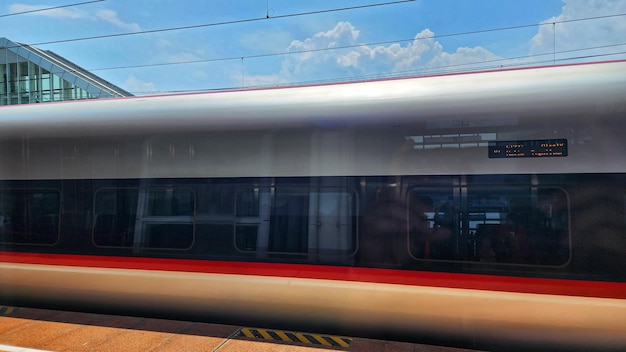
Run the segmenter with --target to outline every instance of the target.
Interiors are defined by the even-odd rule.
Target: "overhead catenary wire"
[[[220,22],[209,23],[177,27],[173,27],[158,29],[111,34],[95,36],[84,37],[65,39],[50,41],[32,43],[28,44],[32,46],[41,45],[46,45],[99,39],[148,34],[194,29],[227,25],[238,24],[279,19],[294,17],[314,15],[334,12],[345,11],[393,5],[419,1],[417,0],[400,0],[387,2],[331,9],[311,11],[272,16],[265,15],[261,17]]]
[[[400,0],[388,2],[322,10],[295,13],[273,16],[269,16],[269,13],[262,17],[229,21],[209,23],[204,24],[140,31],[85,37],[73,38],[32,43],[28,45],[37,46],[91,40],[137,35],[194,29],[259,21],[311,15],[376,7],[394,5],[419,1],[417,0]],[[439,38],[466,35],[477,34],[533,27],[543,25],[551,25],[583,21],[626,16],[626,12],[617,14],[572,19],[546,22],[478,30],[472,31],[438,35],[430,38]],[[386,44],[399,41],[401,42],[412,41],[416,38],[357,45],[330,48],[311,49],[313,51],[333,50],[366,45],[375,45]],[[289,53],[277,53],[273,54],[264,54],[244,56],[244,59],[290,54]],[[228,60],[241,59],[241,56],[225,58],[207,59],[210,61],[223,61]],[[118,69],[116,68],[97,68],[93,70]],[[199,62],[206,60],[197,60],[192,63]],[[107,1],[105,0],[94,0],[97,1]]]
[[[357,48],[365,46],[372,46],[408,42],[413,42],[419,40],[439,39],[460,36],[471,35],[528,28],[540,26],[552,26],[559,24],[585,21],[602,19],[614,17],[625,17],[626,13],[619,14],[589,17],[565,20],[547,22],[485,29],[436,35],[416,38],[391,40],[371,43],[362,43],[350,45],[311,49],[252,55],[242,56],[241,55],[235,56],[183,61],[133,65],[116,66],[112,67],[89,68],[90,71],[100,71],[142,68],[177,65],[194,64],[224,61],[245,60],[269,57],[301,54]]]
[[[386,79],[444,74],[474,71],[479,71],[510,68],[515,67],[523,67],[547,64],[554,64],[561,62],[604,57],[626,54],[626,51],[588,55],[573,56],[556,59],[552,58],[527,61],[519,61],[515,62],[515,60],[526,60],[543,57],[551,57],[553,52],[531,55],[461,63],[409,70],[354,76],[331,79],[327,79],[313,80],[290,82],[282,84],[276,84],[252,86],[240,87],[228,87],[197,89],[153,91],[133,91],[134,94],[188,93],[193,92],[223,91],[237,89],[249,89],[288,86],[296,86],[316,84],[327,84],[341,82],[353,82],[373,80]],[[626,42],[617,44],[561,51],[556,54],[561,54],[600,49],[626,45]],[[471,69],[463,68],[468,66],[475,66]]]
[[[243,60],[268,57],[299,54],[346,49],[368,46],[383,45],[401,42],[414,42],[418,40],[425,40],[519,29],[550,25],[554,27],[558,24],[621,17],[626,16],[626,13],[599,16],[561,20],[494,28],[480,29],[471,31],[442,34],[407,39],[391,40],[372,43],[361,43],[353,45],[271,53],[243,56],[221,57],[196,60],[110,67],[91,68],[90,71],[99,71],[140,68],[175,65],[193,64],[220,61],[241,60],[243,70]],[[274,16],[270,13],[268,1],[263,17],[222,22],[150,30],[90,37],[85,37],[35,43],[29,45],[42,45],[119,37],[152,33],[185,30],[249,22],[319,14],[341,11],[353,10],[414,2],[418,0],[400,0],[373,4],[296,13]],[[368,77],[394,77],[419,73],[428,70],[443,70],[455,68],[451,66],[468,66],[501,62],[509,62],[499,66],[526,65],[522,63],[512,64],[510,61],[528,59],[545,55],[553,55],[552,61],[572,60],[576,58],[567,58],[556,59],[556,47],[552,52],[547,54],[539,54],[521,57],[506,58],[438,67],[438,68],[421,69],[399,72],[384,73],[373,75],[366,75],[354,77],[345,77],[340,80],[355,80],[368,79]],[[25,14],[30,12],[50,10],[65,7],[82,5],[107,0],[95,0],[75,4],[39,9],[15,14]],[[561,54],[569,52],[590,50],[615,46],[626,45],[626,42],[607,46],[593,47],[557,52]],[[589,55],[584,57],[597,57],[602,55]],[[618,53],[602,54],[603,55],[618,55]],[[300,84],[304,82],[295,82],[290,84]],[[322,80],[327,83],[334,80]],[[243,73],[242,74],[242,87],[243,85]],[[188,91],[199,91],[197,89]]]
[[[50,7],[46,7],[38,8],[30,10],[5,14],[0,15],[0,18],[5,17],[20,15],[31,14],[31,13],[47,11],[56,10],[65,8],[85,5],[94,3],[108,1],[106,0],[94,0],[90,1],[87,1],[83,2],[64,5]]]
[[[555,59],[552,52],[539,54],[478,61],[432,67],[401,71],[397,71],[390,73],[384,73],[346,77],[342,77],[340,81],[350,81],[391,78],[408,77],[419,75],[439,74],[444,73],[467,72],[468,69],[462,67],[475,66],[470,71],[497,69],[504,69],[514,67],[518,67],[542,65],[547,63],[556,64],[556,62],[562,62],[585,59],[596,58],[626,54],[626,50],[617,52],[587,55],[571,56]],[[609,45],[560,51],[555,54],[562,54],[593,50],[626,45],[626,43],[620,43]],[[550,57],[552,58],[527,61],[541,57]]]
[[[193,64],[222,61],[242,60],[317,52],[346,49],[367,46],[382,45],[401,42],[412,42],[418,40],[437,39],[458,36],[470,35],[527,28],[548,25],[554,26],[559,24],[626,16],[626,13],[579,18],[511,26],[435,35],[426,37],[406,39],[400,39],[370,43],[363,43],[351,45],[293,51],[274,53],[250,55],[244,56],[240,55],[229,57],[214,58],[174,62],[132,65],[109,67],[91,68],[90,71],[99,71],[142,68],[175,65]],[[88,40],[152,33],[191,29],[247,22],[326,13],[384,6],[419,1],[417,0],[401,0],[395,1],[315,11],[295,13],[276,16],[269,16],[269,11],[264,17],[195,25],[116,34],[41,42],[28,44],[34,46]],[[103,1],[107,0],[96,0],[76,4],[47,8],[51,9]]]

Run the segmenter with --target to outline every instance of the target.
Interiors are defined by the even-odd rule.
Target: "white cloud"
[[[334,28],[328,31],[316,33],[312,37],[308,38],[303,41],[295,40],[289,45],[288,50],[293,51],[297,51],[314,50],[322,48],[331,48],[354,43],[359,36],[359,32],[350,22],[338,22]]]
[[[382,60],[387,62],[392,66],[391,71],[394,72],[410,70],[420,67],[431,67],[431,62],[444,53],[442,45],[434,39],[434,34],[430,29],[426,29],[416,35],[413,40],[404,46],[398,43],[391,44],[387,46],[383,46],[379,45],[374,47],[362,46],[360,49],[368,53],[368,57],[370,61]]]
[[[282,85],[289,83],[283,76],[278,74],[274,75],[258,75],[248,76],[244,77],[243,82],[240,74],[232,77],[233,81],[238,82],[242,82],[245,87],[265,86],[265,87],[269,86]]]
[[[394,73],[412,72],[418,70],[432,70],[443,71],[465,69],[483,66],[489,61],[501,59],[501,57],[480,46],[472,47],[460,47],[452,52],[446,51],[441,43],[435,39],[435,33],[428,29],[424,29],[414,37],[412,41],[404,45],[397,43],[386,45],[378,45],[373,47],[361,46],[360,50],[366,53],[367,60],[363,60],[362,64],[367,66],[385,64],[389,72]]]
[[[467,47],[460,47],[453,53],[442,52],[431,60],[429,61],[429,67],[434,68],[440,67],[447,68],[451,70],[467,70],[476,67],[489,67],[493,65],[489,62],[501,60],[503,58],[482,47],[475,47],[471,48]]]
[[[417,33],[411,41],[377,45],[361,44],[360,35],[361,31],[349,22],[338,22],[333,28],[316,33],[304,39],[292,41],[287,50],[293,53],[282,60],[280,71],[274,75],[246,76],[245,82],[276,84],[287,82],[298,82],[366,77],[388,74],[416,74],[434,72],[468,70],[478,68],[487,68],[503,65],[529,64],[528,58],[506,60],[483,46],[464,47],[444,47],[444,42],[440,42],[433,31],[427,28]],[[626,22],[623,16],[614,16],[626,13],[626,0],[562,0],[563,4],[561,13],[544,21],[534,36],[525,42],[510,44],[519,46],[528,45],[530,55],[546,53],[552,53],[555,38],[557,51],[575,50],[603,46],[609,47],[595,50],[577,51],[561,54],[561,58],[581,57],[626,51],[626,45],[616,46],[616,44],[626,43]],[[607,56],[606,59],[620,58],[620,56]],[[557,22],[553,32],[552,22]],[[605,59],[599,55],[598,60]],[[529,60],[535,62],[536,58]],[[342,47],[346,48],[333,50]]]
[[[338,57],[337,59],[337,63],[342,66],[347,67],[351,66],[356,68],[358,64],[361,53],[360,53],[353,51],[349,53]]]
[[[114,25],[115,26],[131,32],[136,32],[141,31],[141,27],[136,23],[129,23],[125,22],[120,19],[115,11],[111,10],[99,10],[96,14],[98,18],[103,20]]]
[[[98,21],[104,21],[114,26],[130,32],[136,32],[142,30],[138,23],[128,23],[120,19],[116,11],[110,10],[99,10],[94,13],[74,8],[61,8],[39,11],[51,7],[46,5],[13,4],[9,6],[9,12],[14,13],[31,12],[27,15],[40,16],[59,19],[85,20]]]
[[[320,68],[345,67],[351,66],[355,67],[358,63],[358,55],[344,51],[326,50],[327,49],[355,45],[359,35],[359,31],[349,22],[339,22],[333,29],[326,31],[317,33],[303,41],[297,40],[292,41],[287,50],[291,52],[303,52],[301,53],[288,56],[283,63],[282,74],[292,76],[305,76],[314,75]]]
[[[133,75],[130,75],[124,83],[123,86],[125,90],[135,93],[141,93],[142,95],[152,93],[152,92],[157,93],[155,86],[155,84],[151,82],[147,82],[139,79]]]
[[[617,44],[626,42],[626,21],[623,16],[616,17],[594,18],[626,13],[626,0],[563,0],[563,6],[560,14],[545,20],[537,33],[531,40],[531,54],[552,53],[554,49],[557,51],[573,50]],[[605,52],[624,51],[624,46],[614,49],[604,49],[600,51],[580,51],[581,55]],[[576,56],[576,54],[564,54],[568,56]],[[589,20],[573,21],[580,19],[587,19]]]
[[[412,41],[385,45],[371,45],[359,44],[360,31],[348,22],[339,22],[333,29],[317,33],[303,40],[293,40],[287,50],[295,53],[283,59],[280,73],[275,75],[253,76],[245,77],[246,86],[253,82],[260,84],[278,84],[288,82],[295,82],[330,79],[345,79],[351,77],[365,77],[369,75],[388,74],[414,74],[426,69],[435,69],[439,71],[458,70],[461,65],[500,59],[501,58],[482,47],[462,47],[450,52],[445,51],[443,45],[435,39],[435,34],[429,28],[417,33]],[[468,65],[461,68],[468,68],[472,66]],[[332,50],[341,47],[348,48]]]
[[[30,13],[32,15],[36,15],[55,18],[72,19],[82,19],[91,17],[87,12],[76,9],[62,8],[39,11],[48,8],[51,6],[40,5],[14,4],[9,6],[9,13],[21,13],[25,12],[38,11]]]

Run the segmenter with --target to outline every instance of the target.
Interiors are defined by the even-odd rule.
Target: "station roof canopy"
[[[29,45],[13,42],[6,38],[0,37],[0,70],[4,73],[0,77],[0,105],[37,103],[41,102],[71,100],[101,98],[108,98],[132,96],[133,94],[99,77],[51,51],[39,49]]]

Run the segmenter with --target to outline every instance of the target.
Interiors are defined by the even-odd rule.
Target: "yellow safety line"
[[[8,315],[12,314],[15,310],[15,308],[14,307],[6,306],[0,306],[0,314],[4,315]]]
[[[257,330],[261,336],[265,339],[269,340],[273,340],[272,336],[265,330],[261,329],[257,329]]]
[[[291,339],[282,331],[275,331],[275,332],[283,341],[287,342],[291,342]]]
[[[251,338],[255,338],[254,333],[253,335],[251,331],[249,330],[251,329],[241,329],[241,330],[244,334],[247,337]]]
[[[325,346],[332,346],[332,344],[331,344],[327,341],[320,335],[315,335],[311,334],[310,336],[311,336],[321,344]]]
[[[309,340],[301,333],[294,332],[293,334],[303,343],[307,344],[311,344],[311,341]]]
[[[342,347],[344,348],[348,348],[349,346],[349,344],[345,342],[342,338],[334,338],[333,340],[337,343]]]
[[[317,334],[304,333],[289,331],[272,330],[255,328],[241,328],[240,330],[245,337],[257,339],[262,338],[266,340],[288,342],[307,344],[307,345],[318,344],[328,347],[337,347],[348,348],[352,339],[348,338],[344,338],[337,336],[332,336]],[[271,333],[275,334],[279,338],[275,338]],[[294,336],[294,339],[289,336]]]

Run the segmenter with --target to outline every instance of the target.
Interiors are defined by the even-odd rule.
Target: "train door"
[[[237,196],[235,234],[235,242],[238,249],[243,252],[254,252],[258,258],[297,256],[308,262],[338,262],[344,260],[345,255],[352,252],[355,245],[354,205],[355,207],[354,195],[344,187],[330,187],[317,184],[313,186],[294,186],[290,185],[266,187],[253,187],[240,190]]]
[[[334,262],[338,262],[343,261],[346,257],[341,255],[349,254],[354,246],[353,241],[353,228],[352,221],[354,213],[352,208],[353,200],[353,195],[349,193],[346,189],[318,189],[311,192],[309,198],[309,207],[308,252],[311,261]]]

